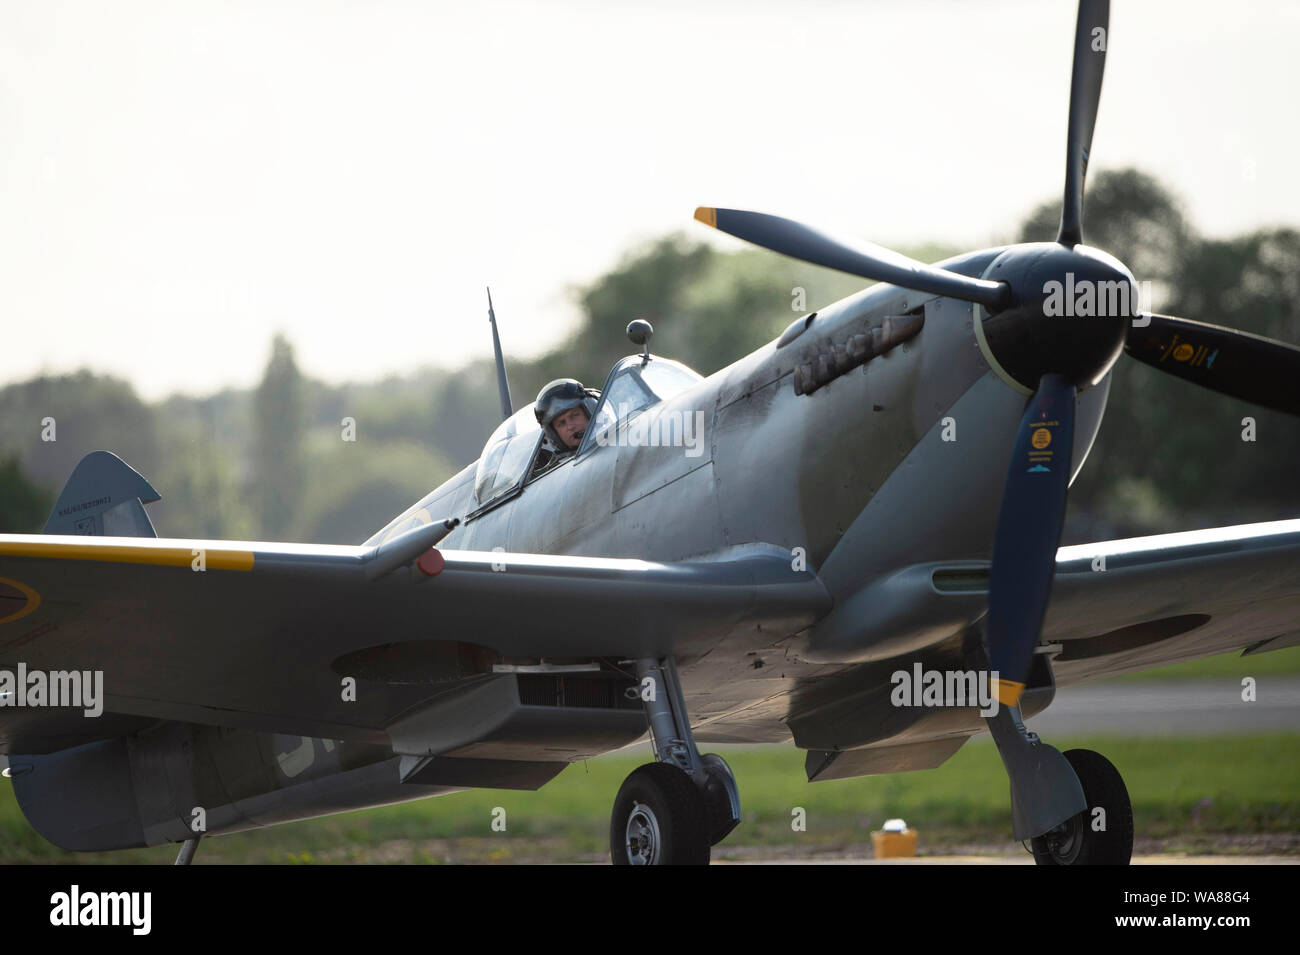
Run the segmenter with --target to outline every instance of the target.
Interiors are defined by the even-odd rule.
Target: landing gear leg
[[[610,831],[612,860],[616,865],[683,864],[708,864],[711,846],[726,836],[740,820],[740,804],[734,777],[724,760],[716,754],[700,755],[693,738],[673,657],[639,659],[637,671],[657,762],[638,767],[625,781],[616,797]]]
[[[174,864],[177,865],[190,865],[195,855],[201,836],[197,836],[188,839],[183,843]]]

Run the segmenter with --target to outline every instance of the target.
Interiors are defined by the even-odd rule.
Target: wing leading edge
[[[1294,645],[1300,637],[1300,520],[1283,520],[1065,547],[1058,551],[1056,573],[1042,641],[1062,646],[1054,662],[1058,682],[1063,685],[1240,649],[1253,653]]]

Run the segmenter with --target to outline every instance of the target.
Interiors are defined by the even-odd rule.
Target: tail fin
[[[137,537],[158,537],[142,505],[161,499],[159,495],[144,477],[111,452],[101,450],[89,453],[77,464],[59,496],[41,533],[50,534]]]

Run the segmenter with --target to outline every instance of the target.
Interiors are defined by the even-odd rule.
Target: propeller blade
[[[1074,47],[1068,127],[1067,160],[1062,217],[1057,242],[1070,247],[1082,242],[1082,212],[1084,185],[1101,90],[1109,32],[1109,0],[1080,0]]]
[[[994,690],[1002,705],[1017,705],[1026,682],[1041,629],[1054,577],[1056,557],[1063,526],[1071,467],[1076,388],[1061,375],[1044,374],[1022,418],[1003,494],[994,543],[990,576],[987,633],[990,667],[1000,675]]]
[[[1139,327],[1130,323],[1124,349],[1129,355],[1150,366],[1217,392],[1280,411],[1300,416],[1300,348],[1286,343],[1217,325],[1152,313],[1141,317],[1150,319],[1149,324]]]
[[[791,220],[756,212],[698,207],[694,217],[707,225],[756,245],[805,261],[865,278],[889,283],[901,287],[981,304],[993,311],[1010,304],[1010,288],[1002,283],[974,278],[925,264],[866,241],[836,237]]]

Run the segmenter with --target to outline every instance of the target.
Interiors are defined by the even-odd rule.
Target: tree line
[[[370,383],[328,384],[302,375],[287,339],[274,337],[262,381],[256,388],[143,403],[127,382],[90,372],[37,377],[0,388],[0,532],[38,531],[74,463],[87,451],[107,447],[143,473],[164,497],[149,510],[162,536],[357,543],[434,486],[474,460],[499,417],[493,363],[476,361],[454,371],[428,368]],[[1123,358],[1115,368],[1106,418],[1087,465],[1072,488],[1066,543],[1295,516],[1300,507],[1294,466],[1300,453],[1300,421],[1207,392]],[[571,376],[598,388],[615,360],[635,350],[623,333],[628,320],[643,316],[655,325],[654,349],[709,375],[774,338],[793,318],[859,290],[861,280],[754,249],[726,253],[674,233],[632,250],[608,273],[573,292],[583,320],[569,339],[536,361],[507,360],[516,407],[524,407],[548,379]],[[1154,309],[1300,344],[1300,232],[1281,226],[1226,239],[1201,237],[1188,222],[1176,197],[1149,175],[1130,169],[1095,173],[1085,201],[1090,243],[1116,255],[1155,290]],[[1050,241],[1056,234],[1059,198],[1031,210],[1014,241]],[[959,251],[936,245],[907,252],[929,262]],[[41,441],[39,423],[48,416],[57,422],[57,441]],[[1242,418],[1255,419],[1255,441],[1242,441]],[[502,335],[509,352],[511,317],[502,315]],[[346,418],[355,420],[355,442],[346,439]]]

